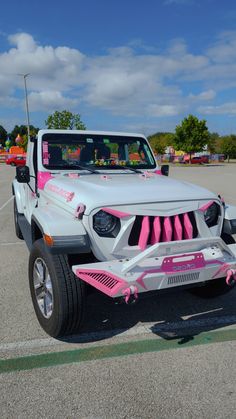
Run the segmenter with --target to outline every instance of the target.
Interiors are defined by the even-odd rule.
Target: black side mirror
[[[162,165],[161,167],[161,171],[162,175],[167,176],[169,175],[169,165]]]
[[[16,168],[16,178],[19,183],[29,183],[30,181],[30,176],[29,167],[27,166],[19,166],[17,167]]]

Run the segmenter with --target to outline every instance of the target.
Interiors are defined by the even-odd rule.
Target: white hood
[[[56,175],[46,183],[44,189],[45,197],[50,198],[70,207],[74,212],[81,203],[86,206],[86,215],[96,208],[101,208],[107,206],[137,205],[151,203],[182,201],[193,201],[217,199],[216,195],[209,191],[201,187],[185,182],[181,182],[171,178],[155,174],[148,177],[144,175],[134,173],[130,174],[117,173],[115,174],[100,175],[94,174],[89,174],[70,177],[67,175]]]

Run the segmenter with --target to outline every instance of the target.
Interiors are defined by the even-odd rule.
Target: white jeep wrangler
[[[17,167],[17,175],[13,182],[15,233],[20,238],[24,238],[30,250],[29,267],[29,282],[35,312],[42,327],[50,336],[57,337],[76,332],[81,324],[85,307],[87,284],[115,299],[121,298],[127,303],[136,300],[141,293],[186,286],[205,296],[218,295],[229,290],[236,280],[236,245],[232,237],[236,232],[236,208],[225,204],[220,197],[198,186],[168,178],[168,166],[158,167],[150,147],[144,135],[114,132],[101,132],[66,130],[40,130],[36,139],[31,139],[28,146],[26,167]]]

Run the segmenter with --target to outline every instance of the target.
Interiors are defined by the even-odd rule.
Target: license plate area
[[[206,265],[204,257],[202,253],[201,252],[197,252],[197,253],[186,254],[179,256],[173,256],[167,257],[163,260],[161,268],[163,272],[168,273],[180,273],[192,270],[201,269],[205,267]]]

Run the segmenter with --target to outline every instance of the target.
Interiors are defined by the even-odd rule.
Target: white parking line
[[[235,328],[236,319],[236,315],[230,315],[228,316],[213,317],[202,319],[198,319],[166,323],[141,325],[128,329],[117,329],[86,333],[79,335],[69,336],[63,341],[51,338],[46,338],[0,344],[0,352],[15,351],[25,349],[23,350],[30,349],[29,350],[62,345],[64,344],[99,343],[104,339],[124,337],[132,337],[145,334],[151,335],[156,333],[156,337],[161,339],[162,334],[165,333],[171,332],[175,334],[183,330],[201,329],[198,333],[202,332],[206,329],[211,331],[220,328]],[[102,344],[109,344],[108,340],[102,342]]]
[[[6,207],[13,199],[13,196],[11,196],[2,206],[1,208],[0,206],[0,211]]]
[[[20,245],[25,244],[25,242],[23,241],[19,242],[0,242],[0,246],[5,246]]]

